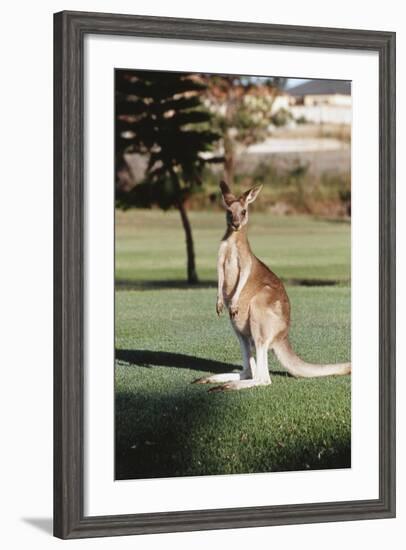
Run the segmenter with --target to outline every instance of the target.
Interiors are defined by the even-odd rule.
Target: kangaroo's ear
[[[251,203],[255,200],[262,189],[263,185],[259,185],[254,187],[243,194],[243,197],[247,204]]]
[[[231,204],[232,203],[236,201],[236,198],[232,193],[229,187],[226,182],[222,181],[220,183],[220,187],[222,194],[223,200],[226,207],[230,206]]]

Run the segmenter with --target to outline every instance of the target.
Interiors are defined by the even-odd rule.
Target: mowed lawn
[[[278,275],[286,280],[295,279],[305,279],[348,283],[350,279],[350,226],[347,222],[337,221],[319,221],[307,216],[274,216],[264,213],[252,212],[249,221],[249,237],[254,253]],[[179,216],[176,211],[165,212],[154,210],[137,210],[125,212],[116,211],[116,282],[121,287],[133,287],[135,283],[142,282],[152,287],[156,281],[160,287],[162,281],[183,281],[185,277],[185,240]],[[195,238],[196,258],[199,275],[202,280],[216,282],[216,260],[218,247],[225,230],[225,215],[220,212],[191,212],[190,217]]]
[[[202,286],[192,289],[183,284],[185,267],[184,236],[176,212],[138,211],[118,212],[116,218],[116,365],[115,373],[116,407],[116,479],[282,471],[349,467],[351,463],[351,376],[319,379],[295,379],[288,376],[270,352],[272,386],[227,393],[207,393],[208,386],[190,384],[194,379],[212,373],[232,371],[241,365],[240,350],[226,315],[218,319],[215,312],[215,268],[218,243],[224,228],[224,217],[219,213],[191,213]],[[254,252],[287,281],[292,307],[291,341],[296,351],[307,360],[315,362],[338,362],[350,359],[350,289],[348,285],[350,269],[350,225],[343,223],[319,221],[304,217],[278,217],[253,213],[250,222],[250,238]],[[336,283],[330,286],[302,286],[291,282],[304,283]]]

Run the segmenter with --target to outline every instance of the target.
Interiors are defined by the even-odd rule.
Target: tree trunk
[[[232,139],[228,134],[228,130],[226,130],[224,137],[224,168],[225,178],[228,185],[232,188],[234,176],[234,156],[235,158],[234,145]]]
[[[194,244],[193,240],[192,231],[189,219],[183,201],[178,206],[183,226],[185,233],[186,240],[187,260],[187,276],[189,284],[195,284],[199,282],[195,263],[195,259]]]

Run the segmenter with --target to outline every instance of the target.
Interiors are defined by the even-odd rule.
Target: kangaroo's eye
[[[245,216],[246,212],[246,211],[244,208],[241,212],[242,216]]]

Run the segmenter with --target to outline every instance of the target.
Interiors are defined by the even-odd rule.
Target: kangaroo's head
[[[222,193],[223,203],[226,210],[226,216],[227,226],[234,231],[240,230],[248,221],[248,205],[254,201],[257,197],[262,188],[262,185],[257,186],[247,191],[237,198],[231,191],[228,185],[223,180],[220,184],[220,188]]]

